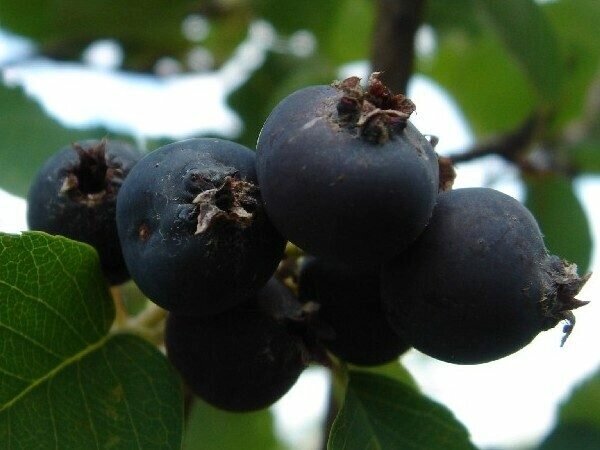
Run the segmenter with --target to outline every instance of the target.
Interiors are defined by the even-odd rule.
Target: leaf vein
[[[20,380],[21,381],[27,382],[31,382],[32,381],[31,379],[27,379],[23,377],[22,376],[11,372],[1,367],[0,368],[0,373],[1,373],[9,377]]]
[[[83,384],[81,378],[81,367],[79,363],[77,363],[77,378],[79,386],[82,396],[85,407],[93,436],[96,443],[96,447],[98,450],[100,449],[98,436],[93,420],[92,415],[87,398]]]
[[[50,393],[50,389],[52,381],[52,379],[49,379],[46,388],[46,396],[48,403],[49,410],[49,414],[52,425],[54,441],[55,445],[55,449],[58,450],[58,431],[56,427],[56,420],[54,415]]]
[[[76,277],[65,267],[60,257],[50,245],[49,248],[50,252],[55,256],[57,261],[66,277],[70,279],[76,288],[81,298],[85,298],[78,281]],[[84,309],[88,318],[89,322],[92,326],[97,336],[102,336],[103,333],[99,330],[95,321],[91,317],[89,309],[86,303]]]
[[[0,412],[10,408],[12,406],[34,389],[46,381],[51,379],[68,366],[82,359],[86,356],[104,345],[106,341],[110,338],[110,335],[105,335],[95,343],[87,346],[79,352],[63,360],[55,367],[39,378],[35,380],[11,399],[4,404],[0,406]]]
[[[89,342],[85,340],[66,318],[66,317],[41,298],[27,293],[15,286],[10,284],[3,280],[0,280],[0,285],[3,285],[15,291],[23,297],[28,299],[33,300],[42,305],[62,321],[73,333],[80,340],[87,345]]]
[[[18,330],[11,327],[1,322],[0,323],[0,327],[4,328],[9,331],[19,336],[25,340],[38,347],[45,351],[47,353],[55,357],[61,361],[64,357],[56,353],[52,350],[36,340]]]
[[[133,419],[131,415],[131,409],[126,395],[124,395],[123,398],[128,417],[136,440],[138,450],[143,450],[140,441],[139,432]],[[103,350],[102,354],[106,362],[107,367],[113,376],[115,380],[120,381],[113,369],[109,358],[107,358],[106,354]]]

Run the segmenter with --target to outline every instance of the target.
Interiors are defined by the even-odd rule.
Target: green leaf
[[[81,130],[67,129],[48,116],[35,101],[30,99],[18,88],[7,88],[0,85],[0,187],[17,195],[24,196],[27,192],[32,179],[37,171],[48,157],[63,147],[75,141],[82,139],[101,138],[106,134],[98,129]]]
[[[215,62],[215,66],[219,67],[228,60],[230,59],[234,51],[243,40],[247,37],[248,31],[248,27],[253,18],[251,9],[242,3],[234,5],[223,14],[216,14],[210,21],[210,31],[206,39],[202,43],[203,46],[210,50]]]
[[[600,428],[590,426],[583,424],[567,424],[560,425],[547,436],[536,450],[598,450],[600,447]]]
[[[272,413],[267,409],[255,412],[241,414],[222,411],[211,406],[199,399],[195,399],[194,405],[187,420],[183,450],[241,449],[252,450],[256,449],[265,450],[282,450],[283,446],[277,439],[274,433]]]
[[[482,30],[481,22],[477,16],[475,4],[476,0],[454,0],[450,2],[446,0],[430,0],[425,3],[425,22],[435,28],[436,32],[441,34],[454,33],[458,30],[465,32],[470,35],[477,36],[481,34]]]
[[[320,43],[329,34],[329,22],[331,17],[335,16],[339,2],[336,0],[322,0],[317,4],[311,3],[307,4],[305,0],[287,0],[284,7],[281,2],[277,0],[254,0],[253,3],[257,15],[264,18],[273,24],[278,32],[286,34],[290,34],[299,30],[309,30],[314,33]]]
[[[600,448],[600,369],[591,376],[574,388],[569,398],[560,406],[558,423],[539,448],[539,450],[560,450],[564,449],[587,450],[595,450]]]
[[[329,438],[328,449],[332,450],[371,449],[417,449],[426,450],[435,449],[454,450],[475,448],[469,439],[467,430],[455,419],[450,411],[417,392],[412,388],[386,377],[359,372],[351,372],[344,405],[335,421]]]
[[[406,368],[398,361],[394,361],[383,365],[368,367],[356,366],[352,366],[352,371],[362,371],[379,375],[385,376],[405,384],[413,388],[418,389],[417,383],[414,378]]]
[[[90,43],[100,39],[114,38],[124,47],[127,66],[135,69],[146,70],[152,67],[157,58],[164,56],[178,56],[192,45],[184,36],[181,31],[182,22],[189,13],[194,12],[194,2],[186,0],[178,0],[166,2],[159,0],[130,0],[125,4],[119,0],[88,0],[83,4],[74,1],[54,0],[33,0],[26,2],[15,0],[3,0],[0,4],[0,15],[3,27],[21,35],[34,39],[46,54],[52,55],[60,59],[79,59],[81,53]]]
[[[531,211],[537,220],[544,237],[545,242],[549,252],[578,265],[580,275],[588,270],[591,259],[592,241],[590,226],[584,210],[579,200],[574,193],[571,181],[563,176],[553,174],[535,175],[525,176],[527,191],[525,204]]]
[[[496,32],[510,53],[516,60],[536,89],[540,99],[552,104],[557,98],[560,93],[562,77],[562,62],[559,50],[557,37],[549,21],[545,16],[541,6],[533,0],[478,0],[480,6],[488,19],[491,26]]]
[[[348,0],[338,3],[335,14],[329,18],[327,29],[329,32],[327,36],[323,36],[320,49],[332,63],[338,65],[349,62],[369,58],[372,32],[375,18],[374,3],[369,0]]]
[[[600,138],[592,137],[586,139],[574,146],[569,151],[569,158],[572,164],[579,172],[599,174],[600,172]]]
[[[586,423],[595,427],[600,430],[600,369],[574,388],[568,400],[561,405],[559,415],[559,421],[562,423]]]
[[[0,234],[0,370],[0,449],[94,449],[99,448],[124,449],[180,449],[182,432],[182,404],[179,382],[168,362],[154,347],[134,336],[122,334],[107,334],[114,318],[114,307],[100,270],[98,257],[92,247],[60,237],[54,237],[38,232],[29,232],[19,236]]]
[[[591,84],[598,76],[598,70],[600,62],[600,17],[600,3],[596,0],[570,0],[568,1],[548,2],[543,5],[544,11],[558,34],[564,61],[563,70],[563,90],[558,100],[559,108],[554,119],[556,130],[582,114]]]
[[[484,136],[514,129],[531,115],[536,106],[536,100],[533,90],[521,71],[508,59],[500,42],[488,32],[479,36],[474,36],[460,30],[453,33],[446,33],[441,39],[437,53],[430,59],[419,59],[418,70],[431,77],[443,87],[457,102],[477,135]]]
[[[291,58],[285,56],[269,53],[265,62],[243,85],[229,96],[228,103],[242,118],[244,125],[242,133],[236,140],[240,143],[254,149],[260,130],[270,111],[276,104],[271,104],[272,92],[290,73]]]

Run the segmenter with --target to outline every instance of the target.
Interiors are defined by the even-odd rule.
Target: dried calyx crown
[[[562,347],[571,333],[575,324],[575,317],[572,310],[585,305],[590,302],[580,300],[575,297],[585,284],[592,274],[590,272],[580,278],[577,273],[577,266],[566,262],[558,257],[550,254],[542,266],[545,275],[543,278],[543,297],[541,303],[544,319],[543,329],[546,330],[553,328],[560,321],[564,320],[566,323],[563,328],[563,337],[561,343]]]
[[[342,91],[343,94],[337,104],[338,120],[341,125],[350,128],[357,128],[362,137],[372,142],[382,144],[391,139],[394,133],[399,133],[405,128],[407,120],[416,108],[414,103],[408,98],[401,94],[394,95],[383,83],[380,79],[381,72],[375,72],[370,75],[366,88],[360,84],[360,78],[353,76],[342,81],[334,82],[333,86]]]
[[[103,139],[92,147],[85,148],[79,143],[72,143],[73,150],[77,153],[78,159],[68,171],[61,186],[60,193],[68,195],[71,199],[90,207],[96,206],[107,200],[111,200],[115,198],[124,178],[123,170],[120,164],[110,159],[107,154],[107,139]]]
[[[257,198],[259,194],[259,188],[252,183],[227,175],[221,185],[204,191],[200,193],[194,198],[193,202],[196,206],[197,220],[197,226],[195,234],[200,234],[216,223],[221,222],[235,224],[238,228],[243,229],[251,225],[253,221],[256,211],[259,205]]]

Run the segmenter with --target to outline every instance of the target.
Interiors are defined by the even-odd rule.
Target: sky
[[[40,59],[12,65],[3,72],[5,84],[21,86],[49,112],[64,124],[72,127],[103,126],[119,132],[131,134],[142,144],[146,138],[167,137],[176,140],[192,135],[217,133],[234,139],[243,125],[240,119],[225,103],[225,98],[264,62],[267,51],[283,45],[268,23],[257,22],[227,64],[216,71],[184,75],[176,74],[160,78],[141,74],[125,74],[112,71],[119,63],[118,46],[109,41],[97,43],[86,52],[87,65],[72,63],[57,63]],[[410,350],[402,359],[425,393],[448,406],[468,428],[475,443],[482,446],[503,446],[533,442],[545,434],[551,426],[558,403],[567,396],[571,388],[600,365],[597,343],[600,339],[600,306],[593,302],[577,314],[577,326],[565,347],[560,347],[561,327],[541,334],[532,344],[514,355],[491,363],[474,366],[458,366],[440,362]],[[326,408],[327,374],[324,369],[312,368],[305,373],[291,392],[273,407],[279,432],[295,448],[315,448],[315,434]],[[420,75],[410,81],[408,95],[419,107],[411,119],[421,133],[439,136],[438,153],[445,154],[467,148],[473,143],[472,134],[455,104],[436,84]],[[490,186],[523,201],[524,192],[514,168],[497,157],[491,156],[458,166],[455,187]],[[576,181],[577,193],[588,214],[596,243],[600,226],[600,177],[586,177]],[[12,213],[0,215],[0,231],[17,232],[26,229],[24,200],[0,190],[0,210]],[[0,31],[0,62],[16,59],[32,50],[28,43]],[[364,61],[340,68],[339,78],[351,75],[366,77],[368,68]],[[600,282],[593,276],[578,298],[592,301],[600,290]],[[294,51],[305,52],[314,44],[307,37],[297,36],[297,42],[282,42]],[[426,28],[420,35],[420,52],[432,51],[433,41]],[[594,251],[592,268],[600,268],[600,256]]]

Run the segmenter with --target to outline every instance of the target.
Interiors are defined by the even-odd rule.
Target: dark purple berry
[[[85,140],[65,147],[48,159],[38,173],[30,188],[27,199],[27,221],[30,229],[63,236],[90,244],[97,250],[104,275],[111,284],[119,284],[127,280],[129,276],[122,254],[117,232],[116,219],[116,199],[122,183],[131,169],[141,157],[140,151],[128,144],[120,141],[96,140]]]
[[[382,281],[382,295],[392,326],[417,349],[435,358],[458,364],[476,364],[498,359],[513,353],[525,346],[540,332],[555,327],[562,319],[568,323],[564,327],[566,339],[576,321],[571,310],[586,303],[574,298],[588,278],[577,276],[576,266],[548,254],[536,221],[529,211],[516,200],[495,190],[484,188],[471,188],[452,191],[440,195],[431,221],[414,245],[384,266]]]
[[[392,95],[374,73],[370,78],[368,88],[362,88],[355,76],[333,86],[313,86],[298,91],[283,100],[271,113],[264,125],[257,143],[257,171],[267,212],[274,224],[285,237],[309,253],[350,262],[380,262],[413,242],[428,222],[434,206],[439,184],[437,157],[430,143],[407,119],[416,107],[403,95]]]
[[[300,337],[288,329],[285,319],[272,317],[271,311],[267,311],[260,305],[281,303],[280,294],[277,282],[273,280],[262,289],[257,296],[234,308],[212,317],[201,318],[171,313],[167,319],[166,334],[167,355],[191,391],[217,408],[240,412],[256,410],[268,407],[286,393],[294,384],[306,365],[304,346]]]
[[[187,140],[167,145],[145,156],[131,172],[120,192],[117,207],[117,224],[126,262],[132,277],[143,292],[152,300],[169,311],[197,315],[209,315],[224,311],[252,296],[265,284],[275,270],[283,252],[285,242],[268,220],[263,208],[254,168],[254,152],[238,144],[224,140],[203,138]]]
[[[319,258],[308,257],[302,265],[299,280],[299,297],[301,301],[312,301],[318,305],[317,316],[329,330],[320,336],[320,342],[335,355],[346,361],[357,365],[368,366],[380,365],[392,361],[410,347],[390,326],[382,308],[380,297],[380,269],[354,268],[340,263],[332,262]]]

